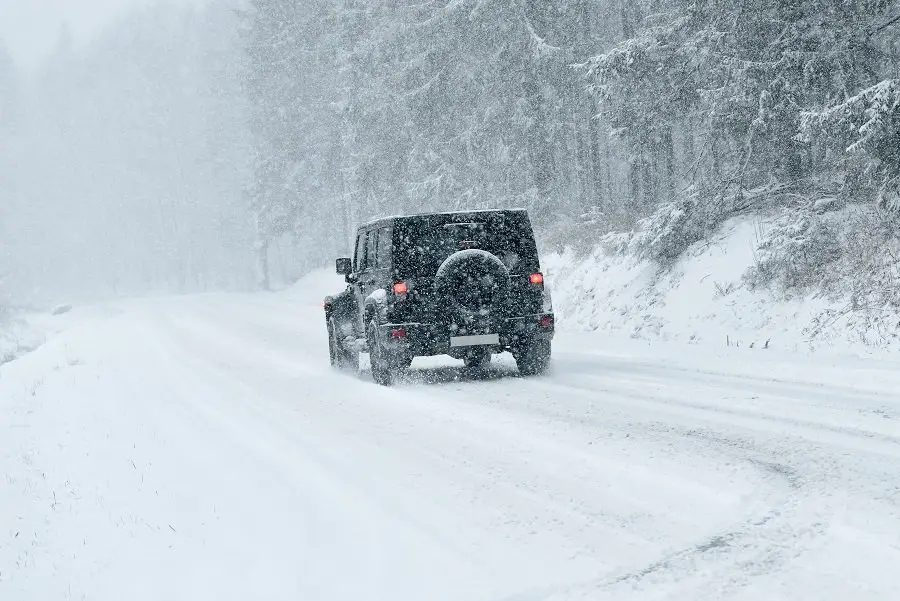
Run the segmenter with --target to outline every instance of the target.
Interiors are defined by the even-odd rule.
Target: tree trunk
[[[257,243],[257,284],[259,288],[269,291],[271,288],[269,269],[269,241],[259,240]]]
[[[673,136],[671,127],[667,127],[664,132],[661,151],[664,153],[665,169],[665,180],[663,183],[663,191],[666,201],[670,201],[674,200],[675,191],[675,161]]]
[[[593,196],[590,203],[594,206],[598,206],[602,204],[603,178],[603,163],[601,155],[601,134],[599,122],[595,117],[599,112],[596,106],[594,99],[589,99],[589,106],[591,115],[589,121],[590,147],[590,162],[592,178],[592,190]]]
[[[653,157],[647,155],[646,150],[642,155],[642,160],[641,164],[642,170],[641,174],[643,195],[641,209],[645,210],[655,203],[657,199],[657,191],[654,179],[654,164]]]
[[[630,161],[629,170],[630,196],[629,201],[628,212],[634,214],[637,209],[642,205],[642,171],[643,157],[641,152],[636,152]]]

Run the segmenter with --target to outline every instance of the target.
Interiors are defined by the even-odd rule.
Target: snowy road
[[[511,359],[482,372],[465,371],[450,359],[415,362],[412,375],[393,390],[377,387],[367,378],[336,373],[329,368],[317,294],[215,295],[130,302],[73,312],[65,329],[36,352],[0,368],[0,464],[6,477],[0,489],[0,600],[248,600],[522,601],[588,599],[892,600],[900,598],[900,377],[897,363],[776,356],[762,350],[733,351],[720,358],[698,349],[608,342],[598,336],[559,336],[551,374],[538,380],[517,378]]]

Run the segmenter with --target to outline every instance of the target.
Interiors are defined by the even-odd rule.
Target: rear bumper
[[[506,351],[533,340],[552,340],[555,334],[555,319],[551,312],[504,319],[492,328],[467,331],[453,329],[447,324],[401,323],[383,325],[379,328],[382,339],[389,347],[413,356],[426,356],[448,354],[452,351],[458,351],[466,347],[451,347],[450,336],[469,335],[498,334],[499,344],[483,345],[495,352]]]

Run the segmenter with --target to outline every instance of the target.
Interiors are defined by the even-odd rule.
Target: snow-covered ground
[[[587,257],[577,257],[571,250],[561,254],[546,254],[544,264],[554,286],[554,302],[559,312],[561,327],[571,330],[587,330],[651,341],[666,340],[701,345],[716,349],[751,346],[802,352],[812,350],[820,354],[853,354],[861,356],[886,356],[900,351],[900,314],[887,308],[871,318],[862,313],[849,313],[850,298],[829,298],[813,293],[786,299],[767,290],[751,290],[743,277],[755,263],[760,242],[773,224],[771,219],[744,216],[729,220],[713,238],[693,244],[671,269],[663,269],[630,255],[611,253],[599,248]]]
[[[42,328],[38,327],[32,320],[17,314],[6,314],[0,306],[0,365],[16,358],[37,348],[43,343],[45,335]],[[34,321],[43,322],[46,327],[48,321],[47,317],[42,316],[43,319],[34,319]]]
[[[147,299],[77,309],[57,320],[58,330],[42,347],[0,368],[0,597],[4,601],[66,599],[111,600],[530,601],[547,600],[895,600],[900,587],[900,362],[796,355],[776,348],[709,346],[615,338],[608,332],[560,334],[549,376],[519,379],[509,357],[485,371],[464,370],[454,360],[416,360],[409,378],[390,390],[329,368],[319,299],[340,286],[335,277],[319,273],[283,293]]]

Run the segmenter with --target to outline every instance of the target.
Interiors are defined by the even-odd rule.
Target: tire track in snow
[[[492,487],[495,493],[499,487],[506,490],[503,494],[519,499],[510,506],[540,507],[528,521],[532,521],[543,512],[561,523],[575,521],[589,525],[596,534],[598,516],[613,529],[607,534],[620,537],[631,535],[636,523],[631,519],[612,520],[602,515],[602,505],[592,513],[584,506],[558,500],[559,493],[570,494],[588,499],[585,495],[593,489],[602,494],[610,495],[608,489],[590,486],[590,480],[562,477],[558,472],[560,466],[565,465],[571,469],[573,462],[585,462],[585,475],[594,472],[601,475],[609,472],[609,461],[597,463],[599,456],[578,450],[570,444],[548,439],[541,430],[554,425],[542,419],[538,424],[524,423],[521,418],[514,418],[515,430],[497,425],[511,420],[508,408],[497,405],[484,416],[484,407],[474,406],[478,413],[477,418],[466,418],[459,408],[474,409],[471,403],[459,404],[458,394],[455,403],[442,393],[438,403],[424,399],[398,404],[398,399],[393,394],[389,403],[383,389],[348,378],[353,385],[374,395],[372,399],[375,414],[388,412],[394,418],[415,416],[415,421],[424,417],[445,426],[433,441],[433,448],[460,448],[467,445],[472,453],[472,461],[462,469],[472,478]],[[510,463],[495,472],[483,458],[496,454],[499,447],[504,455],[522,451],[523,444],[529,450],[540,447],[542,453],[529,455],[527,467]],[[441,462],[447,459],[433,450],[431,445],[423,447],[419,438],[405,446],[409,453]],[[420,388],[399,388],[408,395],[420,391],[437,392],[443,387],[424,386]],[[236,356],[246,344],[234,338],[232,356]],[[504,383],[528,387],[530,381],[513,381]],[[554,528],[553,523],[545,519],[544,528]],[[191,328],[192,339],[201,329]],[[508,509],[503,512],[510,516],[515,514],[515,510]],[[705,544],[709,537],[693,546]],[[210,377],[219,369],[213,366]],[[487,437],[476,433],[488,431]],[[649,534],[652,522],[645,529]],[[402,439],[391,442],[396,446]],[[185,338],[175,334],[175,339]],[[398,408],[403,414],[394,413]],[[542,474],[536,481],[536,473]],[[438,368],[445,373],[447,368]],[[640,498],[631,501],[640,503]]]
[[[619,408],[629,403],[636,411],[648,405],[656,405],[676,418],[676,424],[695,416],[708,425],[706,430],[684,425],[663,427],[680,436],[695,438],[712,449],[727,452],[783,479],[789,490],[782,500],[757,519],[751,519],[731,530],[726,530],[702,543],[675,552],[656,562],[612,579],[602,578],[574,588],[540,593],[533,599],[579,598],[603,591],[617,591],[628,599],[627,588],[639,590],[634,597],[643,599],[649,592],[643,584],[652,578],[657,587],[664,581],[670,591],[687,573],[713,569],[710,564],[722,564],[724,572],[716,586],[707,582],[690,590],[691,598],[718,599],[750,584],[755,576],[768,576],[804,553],[795,550],[799,542],[812,549],[826,533],[825,524],[830,516],[822,505],[835,478],[828,477],[834,467],[834,459],[847,456],[838,450],[849,444],[846,438],[834,439],[832,433],[866,440],[866,445],[850,444],[854,450],[886,456],[896,460],[900,452],[896,437],[796,419],[780,420],[785,427],[780,435],[773,433],[769,422],[780,421],[772,415],[759,415],[713,404],[684,401],[680,395],[691,394],[680,382],[676,390],[667,390],[662,381],[652,381],[655,394],[635,392],[648,389],[646,377],[641,376],[637,383],[630,380],[627,374],[620,377],[587,376],[563,384],[603,403],[611,403]],[[869,487],[877,499],[885,480],[878,474],[869,477]],[[747,434],[760,434],[759,424],[764,424],[762,441],[750,443]],[[700,382],[699,391],[722,388],[721,382],[707,387]],[[900,481],[900,468],[889,474],[893,481]],[[809,389],[798,383],[792,390],[809,393]],[[848,466],[859,476],[859,461]],[[790,396],[779,390],[779,399],[791,400]],[[798,429],[805,444],[797,445]],[[651,430],[661,428],[648,425]]]
[[[686,567],[694,563],[698,557],[712,553],[718,555],[733,554],[739,549],[744,553],[753,546],[746,542],[753,538],[755,531],[764,528],[769,531],[768,538],[770,542],[777,537],[778,522],[787,523],[797,516],[785,510],[791,503],[793,496],[789,491],[776,500],[768,497],[765,504],[769,507],[761,512],[745,518],[733,527],[708,536],[684,549],[673,552],[662,559],[656,561],[645,567],[624,575],[617,576],[593,587],[608,588],[627,582],[632,584],[643,581],[653,576],[661,577],[666,573],[680,573]],[[772,480],[765,475],[769,475],[776,479],[781,478],[788,484],[787,489],[796,489],[800,480],[792,468],[773,460],[737,456],[756,468],[760,473],[763,480]],[[429,380],[429,370],[410,377],[411,382],[422,378]],[[454,369],[439,368],[438,373],[444,373],[436,379],[447,379],[447,372]],[[771,569],[777,562],[771,557],[766,563]],[[606,397],[613,391],[601,389]],[[516,382],[526,386],[532,381]],[[636,395],[642,399],[648,399],[647,395]],[[554,511],[559,511],[561,507],[556,507]],[[590,392],[597,391],[593,387]],[[620,391],[612,394],[620,395]]]

